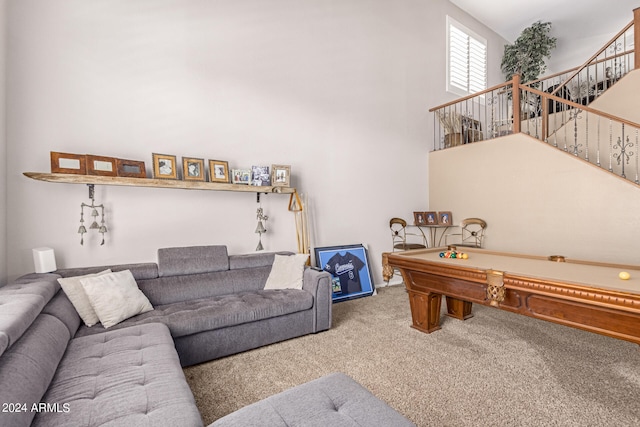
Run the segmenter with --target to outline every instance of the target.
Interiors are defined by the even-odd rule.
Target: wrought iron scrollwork
[[[574,124],[574,143],[568,147],[573,153],[576,157],[583,151],[579,148],[584,144],[578,144],[578,125],[577,120],[582,118],[581,113],[584,111],[581,109],[577,109],[570,112],[570,120],[573,120]]]
[[[629,164],[631,156],[634,155],[633,151],[629,151],[628,149],[633,147],[634,143],[629,140],[628,134],[625,141],[624,136],[618,138],[617,142],[613,146],[613,150],[620,150],[620,152],[613,153],[613,157],[622,168],[621,173],[621,178],[626,178],[625,171],[625,163]]]

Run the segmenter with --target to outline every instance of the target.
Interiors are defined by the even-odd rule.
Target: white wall
[[[589,106],[596,109],[636,123],[640,123],[640,99],[637,95],[640,91],[640,69],[635,69],[627,74],[618,82],[593,101]]]
[[[232,168],[263,164],[291,164],[294,185],[308,195],[313,246],[367,243],[376,283],[381,281],[380,253],[389,249],[388,218],[428,209],[427,161],[433,122],[427,108],[454,98],[445,92],[445,17],[446,13],[489,39],[489,60],[499,62],[504,41],[446,1],[390,0],[219,0],[17,0],[9,2],[8,89],[8,261],[10,278],[32,271],[31,247],[48,246],[55,248],[59,267],[155,261],[157,248],[178,245],[227,244],[232,254],[255,250],[256,200],[252,194],[115,187],[96,187],[96,202],[106,204],[108,226],[107,245],[100,247],[96,236],[80,247],[78,231],[80,202],[88,202],[86,186],[37,182],[22,176],[23,171],[49,171],[49,151],[95,154],[146,161],[149,170],[152,152],[227,160]],[[268,195],[262,204],[269,219],[263,241],[267,250],[295,250],[294,218],[287,210],[288,196]],[[500,81],[499,69],[490,79]]]
[[[621,30],[634,19],[634,14],[632,9],[628,9],[625,14],[619,14],[621,17],[613,17],[607,14],[607,24],[606,28],[596,26],[589,29],[583,36],[575,35],[572,37],[559,39],[556,48],[552,52],[551,57],[547,62],[548,67],[547,74],[551,74],[564,71],[583,64],[609,42]],[[552,36],[555,28],[559,28],[567,23],[561,20],[552,23]]]
[[[6,123],[5,119],[6,107],[6,93],[5,89],[6,71],[6,13],[7,5],[6,0],[0,0],[0,287],[7,283],[7,238],[6,234],[7,230],[7,188],[6,179],[7,175],[6,136]]]
[[[433,210],[452,210],[455,223],[466,217],[480,217],[488,222],[485,244],[486,248],[544,256],[558,254],[572,258],[617,263],[638,264],[637,242],[640,225],[640,190],[637,186],[558,149],[523,134],[518,134],[431,153],[430,160],[430,205]]]

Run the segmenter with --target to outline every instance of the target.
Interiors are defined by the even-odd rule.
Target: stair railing
[[[634,20],[622,30],[607,44],[581,66],[534,81],[522,84],[517,74],[509,81],[482,91],[430,109],[434,114],[434,151],[514,133],[525,133],[630,181],[640,185],[640,155],[639,124],[589,107],[592,101],[632,69],[640,69],[640,45],[640,31],[634,32],[635,23],[640,29],[640,7],[634,10]]]
[[[640,134],[640,124],[594,109],[590,107],[521,85],[521,98],[526,99],[537,99],[538,103],[533,110],[528,110],[525,114],[534,113],[524,119],[521,124],[521,132],[529,135],[615,174],[636,184],[640,184],[640,158],[639,154]]]
[[[430,109],[434,114],[434,151],[480,141],[514,133],[525,133],[632,182],[640,185],[640,124],[600,111],[588,106],[556,96],[520,83],[518,74],[512,80],[467,97]]]
[[[558,96],[587,106],[630,71],[636,67],[636,59],[634,42],[636,34],[635,33],[636,11],[634,11],[634,19],[617,34],[596,53],[581,66],[576,68],[568,75],[564,76],[564,80],[553,84],[546,83],[551,79],[546,78],[527,84],[531,87],[545,91]]]

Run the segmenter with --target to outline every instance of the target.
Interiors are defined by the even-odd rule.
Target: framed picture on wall
[[[317,267],[332,274],[332,296],[333,302],[337,302],[360,297],[373,295],[374,287],[370,270],[366,248],[361,244],[353,244],[351,245],[345,245],[325,247],[318,247],[314,249],[316,262]]]
[[[433,211],[426,211],[428,212],[424,212],[425,219],[426,221],[426,225],[437,225],[438,223],[438,217],[437,212]]]
[[[206,181],[205,168],[204,159],[187,157],[182,157],[183,180],[194,181]]]
[[[86,174],[86,155],[73,154],[69,153],[54,152],[50,152],[51,170],[52,173],[80,174],[82,175]]]
[[[248,169],[232,169],[232,173],[231,175],[232,179],[232,183],[235,184],[247,185],[250,183],[251,175],[251,171]]]
[[[251,173],[252,171],[251,181],[251,185],[258,186],[270,186],[271,182],[270,167],[268,166],[252,166]]]
[[[272,165],[272,186],[283,187],[290,187],[290,165]]]
[[[87,155],[87,175],[108,176],[117,176],[117,159],[112,157],[99,156],[93,155]]]
[[[211,182],[228,183],[229,181],[229,170],[227,161],[213,160],[209,160],[209,173]]]
[[[177,160],[175,155],[169,155],[153,153],[153,174],[154,178],[163,179],[178,179],[178,175],[177,168],[178,170]]]
[[[144,161],[139,161],[123,159],[116,159],[117,173],[119,177],[125,177],[146,178],[146,172],[145,165]]]
[[[438,212],[438,224],[441,225],[451,226],[453,223],[452,215],[450,211],[442,211]]]

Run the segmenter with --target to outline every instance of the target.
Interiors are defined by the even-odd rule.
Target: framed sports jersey
[[[372,281],[366,248],[361,244],[354,244],[352,245],[347,245],[327,247],[319,247],[314,249],[316,262],[317,267],[332,274],[332,297],[334,302],[372,295],[374,291],[374,286]]]

